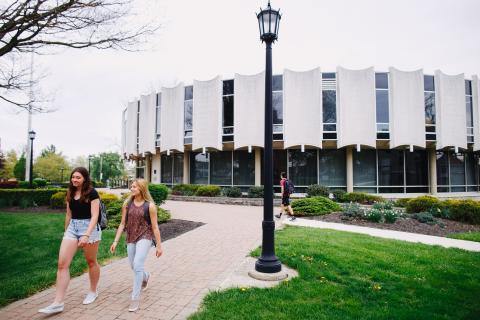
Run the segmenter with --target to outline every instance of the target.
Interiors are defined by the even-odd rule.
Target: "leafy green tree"
[[[15,150],[11,150],[6,153],[5,160],[3,167],[3,168],[0,169],[0,179],[4,179],[6,180],[14,177],[14,173],[13,171],[14,167],[18,160],[17,157]]]
[[[40,157],[47,157],[47,156],[52,154],[56,154],[56,147],[52,144],[41,151],[41,153]]]
[[[17,180],[23,181],[25,180],[26,160],[25,155],[23,152],[20,158],[15,164],[13,170],[14,175]]]
[[[107,178],[108,179],[122,178],[125,174],[125,168],[120,154],[113,152],[106,153],[102,153],[98,155],[95,155],[91,162],[91,171],[90,173],[92,180],[106,182]],[[100,171],[102,173],[102,177],[100,180]]]
[[[37,177],[45,179],[49,181],[63,181],[68,180],[68,175],[70,172],[71,168],[65,156],[60,153],[47,153],[43,156],[40,156],[35,160],[33,169],[34,177]]]

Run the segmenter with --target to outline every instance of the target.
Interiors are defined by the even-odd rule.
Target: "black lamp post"
[[[264,215],[262,225],[263,234],[262,241],[262,252],[260,258],[256,261],[255,270],[264,273],[275,273],[281,271],[281,263],[275,254],[274,241],[274,236],[275,224],[273,220],[273,150],[272,146],[273,134],[272,121],[273,123],[272,108],[272,50],[271,46],[274,41],[277,40],[279,24],[281,17],[278,10],[273,10],[268,2],[267,8],[260,11],[257,15],[260,33],[260,38],[266,45],[266,60],[265,83],[265,125],[264,148],[264,163],[263,167],[264,181]]]
[[[93,159],[93,155],[89,155],[88,158],[88,169],[90,176],[91,174],[91,160]]]
[[[33,188],[33,142],[35,138],[36,134],[35,131],[31,130],[33,131],[29,131],[30,145],[30,167],[29,180],[29,184],[30,188]]]

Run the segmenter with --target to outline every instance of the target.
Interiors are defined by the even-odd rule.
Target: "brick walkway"
[[[151,251],[146,263],[146,269],[153,272],[152,280],[147,291],[142,293],[140,309],[134,313],[128,311],[133,278],[127,259],[122,259],[102,268],[99,289],[99,296],[94,304],[83,306],[82,301],[88,288],[88,275],[86,274],[71,280],[65,303],[65,311],[57,315],[47,317],[37,313],[38,309],[51,303],[54,297],[54,288],[50,288],[25,299],[15,302],[0,310],[0,319],[76,319],[184,319],[198,308],[203,298],[209,290],[217,289],[220,285],[242,262],[247,254],[261,243],[261,233],[262,207],[248,207],[189,202],[179,202],[169,201],[162,207],[171,210],[173,218],[205,222],[205,225],[171,240],[163,243],[164,255],[157,260]]]

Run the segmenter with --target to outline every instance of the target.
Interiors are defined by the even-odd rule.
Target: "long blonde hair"
[[[155,205],[155,203],[148,189],[148,182],[144,179],[136,179],[132,181],[132,185],[135,182],[140,192],[140,195],[144,201],[147,201]],[[135,196],[131,193],[127,199],[127,203],[132,203],[132,200],[133,202]]]

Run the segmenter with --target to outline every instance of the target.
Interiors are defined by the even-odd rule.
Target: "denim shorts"
[[[91,219],[71,219],[66,231],[65,231],[63,239],[68,239],[79,240],[81,236],[86,234],[88,227],[90,223]],[[90,235],[88,243],[93,243],[101,240],[101,230],[97,223],[97,225],[92,231]]]

